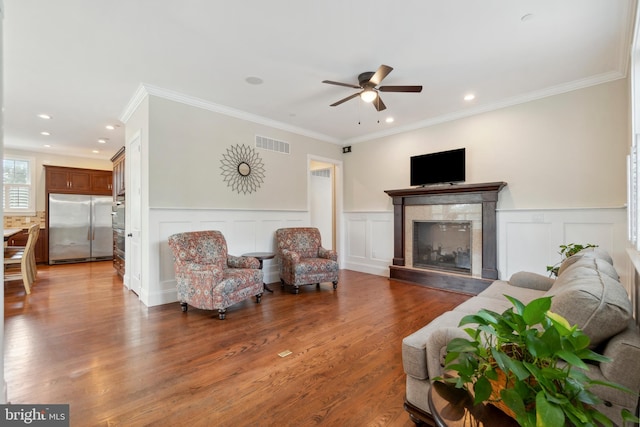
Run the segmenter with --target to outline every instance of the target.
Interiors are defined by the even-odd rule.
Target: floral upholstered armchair
[[[237,257],[228,254],[226,240],[220,231],[195,231],[175,234],[169,237],[168,242],[174,256],[174,264],[177,286],[178,296],[183,312],[187,311],[188,305],[201,309],[212,310],[218,309],[219,318],[224,320],[226,316],[226,310],[230,306],[256,295],[256,303],[260,303],[263,289],[263,274],[258,259],[250,257]]]
[[[318,285],[323,282],[333,282],[333,288],[337,289],[339,269],[337,258],[337,253],[333,250],[326,249],[321,246],[321,237],[318,228],[300,227],[298,228],[283,228],[276,230],[276,236],[278,255],[280,259],[280,277],[282,286],[289,285],[294,287],[294,293],[299,293],[299,286],[310,284]]]

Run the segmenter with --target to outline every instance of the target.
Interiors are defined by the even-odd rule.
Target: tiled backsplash
[[[29,217],[21,216],[4,216],[4,228],[28,228],[35,222],[39,222],[41,228],[45,228],[45,211],[38,211],[34,217],[30,216]]]

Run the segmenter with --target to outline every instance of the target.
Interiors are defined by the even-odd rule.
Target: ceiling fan
[[[363,72],[358,77],[358,85],[331,81],[327,80],[322,81],[322,83],[348,87],[355,89],[362,89],[361,91],[351,95],[336,102],[330,105],[333,107],[341,104],[358,96],[360,96],[363,101],[372,103],[378,112],[387,109],[378,92],[415,92],[417,93],[422,91],[422,86],[383,86],[377,87],[381,82],[393,69],[392,67],[382,64],[376,72]]]

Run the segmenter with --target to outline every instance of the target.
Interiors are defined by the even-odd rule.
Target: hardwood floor
[[[405,378],[401,360],[401,339],[445,311],[466,300],[468,296],[400,282],[383,277],[342,270],[337,292],[328,284],[302,287],[299,296],[281,291],[279,284],[273,284],[274,294],[265,293],[260,304],[248,300],[229,308],[225,321],[218,320],[216,313],[191,308],[183,314],[178,303],[149,308],[140,303],[136,295],[123,287],[110,262],[71,265],[41,266],[30,296],[25,295],[21,282],[5,283],[5,373],[10,403],[70,403],[71,426],[139,426],[143,425],[200,426],[414,426],[403,408]],[[292,353],[284,358],[277,355],[287,349]]]

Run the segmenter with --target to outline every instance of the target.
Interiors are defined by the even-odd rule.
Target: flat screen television
[[[415,156],[410,157],[410,186],[421,186],[433,184],[461,182],[465,181],[465,148],[458,149]]]

